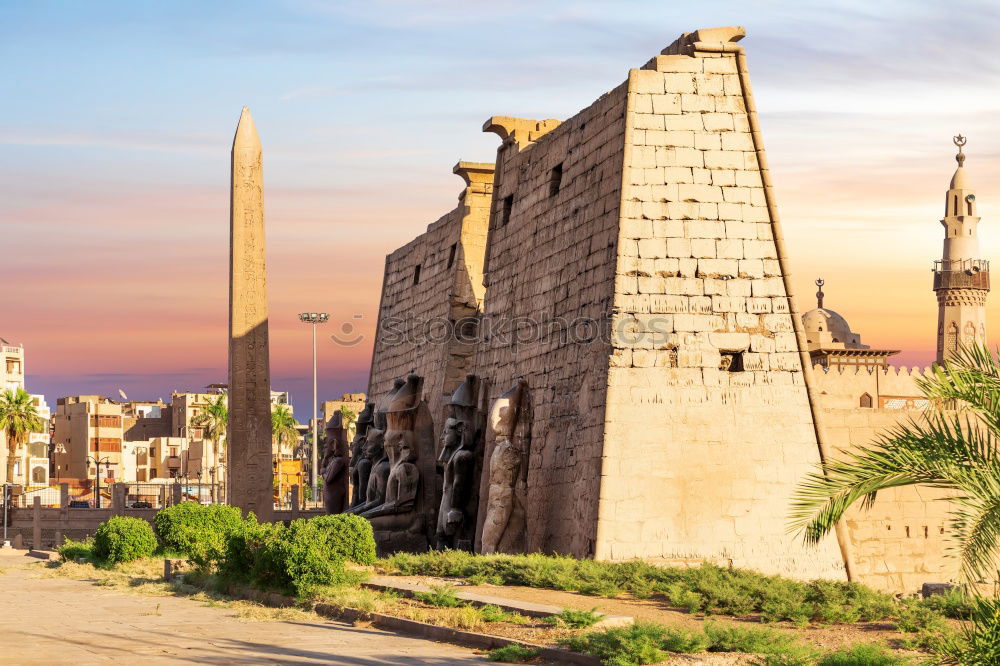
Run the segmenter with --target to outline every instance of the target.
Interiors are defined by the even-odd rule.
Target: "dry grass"
[[[316,613],[298,608],[272,608],[257,603],[245,601],[234,601],[227,605],[235,611],[235,616],[240,620],[249,622],[270,621],[299,621],[314,622],[321,619]]]

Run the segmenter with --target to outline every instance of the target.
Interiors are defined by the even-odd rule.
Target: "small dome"
[[[807,312],[802,316],[803,324],[806,333],[826,332],[830,333],[836,342],[847,343],[855,343],[858,336],[852,332],[848,322],[839,314],[829,309],[817,308]]]
[[[950,189],[957,189],[964,190],[971,189],[971,186],[969,185],[967,175],[962,166],[956,169],[950,184]]]

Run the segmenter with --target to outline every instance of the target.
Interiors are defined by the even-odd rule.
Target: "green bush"
[[[954,588],[942,594],[931,595],[919,603],[940,613],[946,617],[956,619],[969,619],[972,613],[973,605],[973,600],[967,593],[958,588]]]
[[[946,659],[945,663],[954,663],[966,666],[992,666],[1000,663],[1000,600],[975,598],[971,603],[970,623],[964,629],[961,635],[945,638],[940,645],[936,646],[936,652]]]
[[[858,644],[847,648],[843,648],[820,658],[816,666],[897,666],[911,663],[909,659],[892,654],[884,645],[876,644]]]
[[[376,562],[376,549],[371,522],[359,516],[346,514],[337,514],[314,518],[309,521],[315,528],[324,532],[326,541],[334,556],[346,561],[354,562],[363,565],[370,565]]]
[[[915,633],[923,631],[930,632],[937,632],[946,630],[949,626],[941,613],[927,606],[917,603],[911,602],[906,604],[897,613],[895,624],[897,630],[906,633]]]
[[[92,559],[93,539],[89,538],[83,541],[74,541],[67,538],[63,545],[58,547],[57,551],[62,561],[74,562],[81,558],[89,560]]]
[[[456,596],[453,586],[431,586],[431,592],[413,592],[414,599],[433,606],[447,608],[454,608],[467,604]]]
[[[529,619],[525,616],[514,612],[509,612],[494,604],[485,604],[477,609],[484,622],[506,622],[519,625],[528,623]]]
[[[221,561],[226,547],[226,540],[229,534],[243,525],[243,519],[239,508],[218,504],[204,505],[194,502],[183,502],[159,511],[154,519],[154,527],[161,549],[167,552],[174,552],[188,557],[197,564],[204,566]]]
[[[152,555],[156,549],[157,543],[152,527],[145,521],[137,518],[116,516],[103,523],[97,528],[93,540],[93,556],[110,564],[127,562]]]
[[[527,647],[517,644],[510,644],[505,646],[491,650],[487,653],[487,657],[490,661],[506,663],[521,663],[528,662],[536,658],[540,652],[536,649]]]
[[[273,589],[305,596],[319,586],[341,583],[346,580],[342,557],[329,543],[330,531],[315,520],[300,519],[293,521],[286,527],[280,523],[260,524],[253,515],[229,533],[219,570],[223,576],[267,589]]]
[[[794,649],[798,642],[795,636],[786,632],[782,632],[766,627],[747,627],[707,623],[703,629],[711,642],[710,651],[721,652],[741,652],[759,654],[782,654]]]
[[[638,622],[626,627],[616,627],[561,639],[560,643],[573,650],[597,657],[605,664],[611,666],[637,666],[643,664],[654,664],[664,660],[668,655],[668,651],[689,653],[702,652],[709,646],[708,637],[702,632],[671,628],[662,625],[651,623]]]
[[[591,627],[602,619],[604,615],[597,612],[597,608],[587,611],[564,608],[560,613],[544,618],[544,622],[557,626],[564,626],[573,629],[581,629]]]

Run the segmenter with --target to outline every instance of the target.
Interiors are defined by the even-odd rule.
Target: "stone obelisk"
[[[262,522],[272,520],[273,514],[268,319],[266,280],[262,158],[260,139],[248,108],[244,106],[232,146],[230,252],[229,384],[227,444],[229,502],[247,512],[254,512]]]

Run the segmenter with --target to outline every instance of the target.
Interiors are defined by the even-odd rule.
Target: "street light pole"
[[[313,436],[311,456],[311,475],[312,497],[314,503],[318,495],[318,421],[317,408],[318,402],[317,379],[317,360],[316,325],[327,322],[329,318],[328,313],[313,313],[299,313],[300,322],[312,324],[312,348],[313,370]]]

